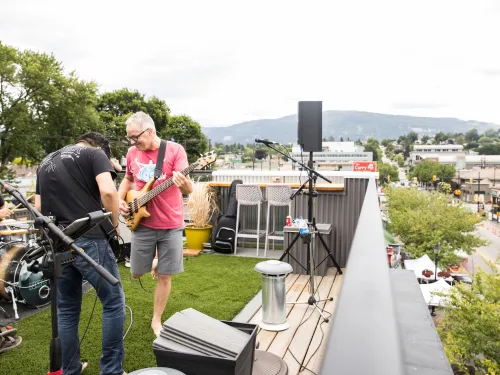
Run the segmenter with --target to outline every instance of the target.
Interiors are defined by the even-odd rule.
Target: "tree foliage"
[[[457,284],[451,289],[448,306],[444,311],[444,315],[438,326],[438,331],[450,362],[458,366],[460,370],[465,371],[467,365],[472,364],[477,368],[488,374],[500,374],[500,275],[497,267],[491,262],[487,263],[492,270],[491,274],[479,269],[473,278],[473,288],[466,284]]]
[[[443,266],[447,267],[460,262],[454,251],[462,250],[469,254],[478,247],[484,245],[485,241],[474,234],[476,224],[480,222],[480,218],[474,213],[459,205],[452,206],[447,195],[439,193],[432,194],[414,189],[400,189],[393,188],[387,192],[392,232],[399,237],[404,244],[406,251],[414,257],[418,258],[425,254],[434,257],[433,249],[436,244],[440,243],[439,263]]]
[[[125,122],[129,116],[136,112],[141,111],[149,114],[154,121],[156,130],[160,136],[165,136],[170,116],[170,110],[165,102],[155,97],[146,99],[144,94],[124,88],[122,89],[104,93],[99,98],[96,109],[103,124],[105,133],[110,140],[112,148],[113,155],[117,157],[124,156],[129,146],[126,140],[126,129]]]
[[[377,167],[379,174],[379,181],[382,185],[387,177],[388,176],[390,176],[390,180],[391,182],[398,181],[399,179],[399,173],[398,168],[394,165],[386,163],[380,162],[377,163]]]
[[[403,167],[404,165],[404,159],[402,155],[401,154],[397,154],[396,156],[395,154],[394,160],[398,165],[399,167]]]
[[[26,164],[38,162],[48,153],[64,145],[72,142],[85,131],[103,130],[95,109],[97,88],[96,83],[79,80],[74,72],[65,75],[62,64],[51,55],[29,51],[21,51],[0,43],[0,161],[3,168],[14,159],[20,157]]]
[[[363,146],[365,152],[372,152],[373,154],[373,161],[380,161],[382,158],[382,153],[380,148],[379,143],[375,138],[372,137],[371,136]]]
[[[196,161],[200,156],[200,154],[208,150],[208,138],[201,132],[201,128],[199,124],[186,115],[182,115],[178,116],[173,116],[170,118],[166,132],[166,139],[173,139],[174,141],[183,145],[188,156],[188,160],[192,162]]]
[[[411,171],[410,175],[413,179],[413,177],[417,177],[418,181],[424,183],[429,183],[433,182],[433,175],[441,181],[450,182],[455,175],[456,172],[454,166],[451,165],[441,164],[433,160],[423,160],[414,167]]]

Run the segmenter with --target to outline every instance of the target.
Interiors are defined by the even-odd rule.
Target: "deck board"
[[[343,275],[338,275],[336,268],[329,268],[326,276],[315,276],[316,288],[320,298],[333,297],[333,301],[323,301],[317,304],[327,312],[323,313],[328,317],[327,311],[332,315],[326,324],[322,318],[315,308],[306,304],[287,304],[287,320],[290,325],[289,329],[279,332],[266,331],[260,328],[257,337],[260,350],[271,352],[284,359],[288,366],[288,374],[294,375],[310,373],[306,371],[300,372],[301,364],[307,364],[306,367],[315,373],[319,371],[326,346],[327,338],[330,332],[333,316],[342,285]],[[289,274],[286,280],[286,302],[307,301],[310,294],[309,290],[308,275]],[[262,307],[255,314],[250,321],[255,324],[259,324],[262,316]]]

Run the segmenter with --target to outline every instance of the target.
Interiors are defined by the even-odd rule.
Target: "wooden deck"
[[[343,279],[343,275],[338,275],[336,269],[331,267],[325,277],[315,276],[315,282],[320,298],[333,297],[333,301],[323,301],[318,305],[325,310],[323,314],[328,317],[331,313],[330,321],[326,323],[315,308],[307,304],[287,304],[287,320],[290,325],[289,329],[279,332],[273,332],[260,329],[257,336],[258,349],[276,354],[286,362],[289,375],[318,373],[322,362],[328,336],[331,330],[332,318],[335,310]],[[286,280],[287,302],[302,301],[307,301],[309,294],[308,275],[289,274]],[[251,319],[251,323],[258,324],[261,320],[262,309],[260,308]],[[307,368],[301,370],[301,365]]]

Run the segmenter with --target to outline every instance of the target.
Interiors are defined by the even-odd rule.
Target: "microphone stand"
[[[318,193],[313,189],[318,176],[329,183],[333,182],[326,177],[322,175],[313,169],[313,152],[310,152],[309,161],[309,166],[307,166],[272,146],[273,142],[261,141],[263,144],[298,164],[308,171],[308,178],[296,192],[291,195],[290,199],[294,199],[297,194],[301,193],[308,183],[309,184],[308,191],[302,194],[308,195],[308,218],[307,222],[309,234],[302,236],[300,230],[279,259],[281,262],[287,255],[296,261],[309,275],[309,280],[310,298],[305,302],[293,302],[288,304],[295,304],[306,303],[315,307],[326,322],[330,321],[324,315],[318,306],[318,302],[328,300],[334,300],[330,298],[320,300],[316,300],[315,295],[316,290],[314,284],[314,270],[318,267],[329,257],[337,269],[339,275],[343,274],[341,269],[320,233],[316,225],[316,219],[314,216],[314,204],[313,199],[318,197]],[[307,248],[307,268],[303,266],[300,262],[289,253],[294,244],[301,237]],[[327,255],[315,268],[314,261],[314,257],[315,237],[317,233]]]
[[[58,333],[57,302],[57,277],[60,277],[62,270],[62,257],[57,255],[52,247],[50,241],[46,241],[49,246],[46,247],[52,249],[44,256],[43,265],[44,276],[48,276],[50,280],[51,296],[51,311],[52,337],[50,345],[50,369],[47,375],[62,375],[62,360],[60,339]],[[0,183],[6,191],[17,199],[26,208],[32,213],[35,218],[35,227],[42,229],[47,240],[49,231],[58,238],[64,245],[72,250],[94,268],[99,275],[112,285],[118,284],[119,280],[109,273],[106,269],[96,262],[81,249],[74,244],[75,240],[68,236],[47,217],[43,215],[27,202],[20,192],[4,182],[0,179]]]

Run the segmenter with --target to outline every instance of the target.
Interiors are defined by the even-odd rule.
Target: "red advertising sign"
[[[366,172],[376,172],[377,170],[377,163],[373,161],[355,161],[357,162],[353,162],[353,171]]]

